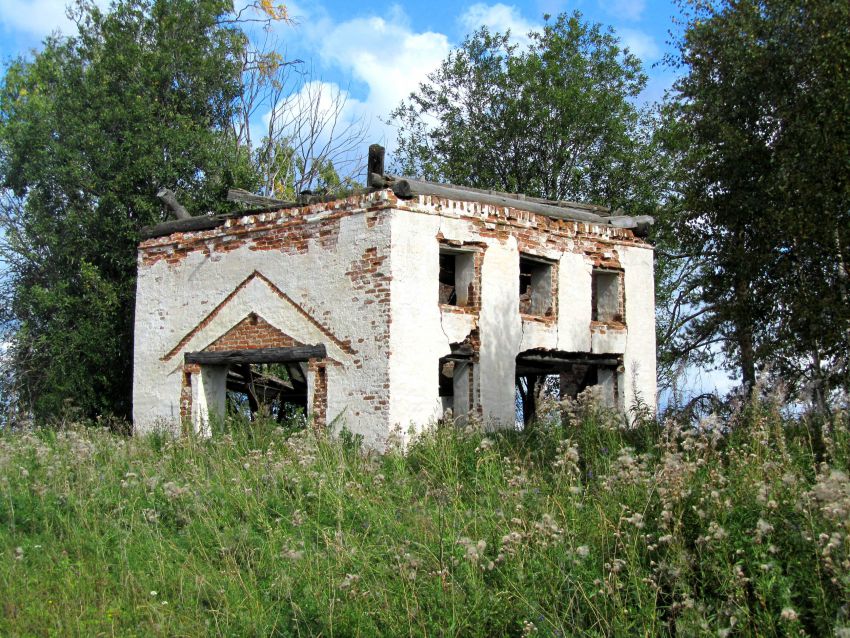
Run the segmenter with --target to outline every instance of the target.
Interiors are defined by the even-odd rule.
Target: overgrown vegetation
[[[582,401],[554,408],[530,435],[439,428],[418,439],[403,455],[392,446],[385,455],[363,452],[350,434],[330,439],[306,430],[291,434],[273,424],[233,422],[209,441],[158,435],[127,439],[93,426],[0,433],[0,632],[4,635],[458,635],[469,636],[674,635],[850,635],[850,423],[844,410],[825,423],[783,416],[771,401],[735,407],[723,420],[709,419],[694,427],[648,421],[624,429],[621,418]]]

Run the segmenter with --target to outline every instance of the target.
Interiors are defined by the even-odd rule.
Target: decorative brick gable
[[[270,324],[256,313],[252,313],[205,349],[210,352],[219,351],[240,350],[266,348],[303,346],[303,344],[295,340]]]

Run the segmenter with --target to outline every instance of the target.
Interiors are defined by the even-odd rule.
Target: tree
[[[413,94],[392,113],[392,122],[398,125],[398,171],[435,180],[562,200],[590,201],[636,212],[654,209],[661,180],[652,163],[652,123],[648,113],[638,110],[633,104],[647,82],[638,59],[622,47],[612,31],[583,21],[578,12],[548,21],[541,31],[530,32],[527,49],[513,43],[509,34],[492,33],[484,27],[469,36]]]
[[[9,297],[5,306],[14,329],[13,367],[17,384],[27,390],[24,398],[37,418],[54,416],[70,401],[86,415],[109,413],[128,417],[130,410],[136,247],[141,227],[165,219],[155,193],[161,186],[171,187],[194,214],[221,209],[229,185],[252,186],[258,183],[247,152],[240,153],[231,133],[231,113],[241,82],[241,54],[247,41],[231,13],[232,4],[221,0],[119,0],[106,12],[80,1],[73,12],[79,33],[71,38],[51,37],[31,60],[20,59],[10,64],[0,89],[0,187],[6,189],[2,217]]]
[[[679,47],[679,61],[688,71],[677,83],[667,111],[672,124],[668,131],[667,148],[678,156],[675,233],[681,242],[682,253],[695,264],[688,277],[692,314],[681,326],[676,347],[684,354],[715,343],[723,346],[729,366],[738,370],[744,386],[752,388],[760,368],[797,388],[808,386],[815,405],[823,409],[833,388],[850,386],[847,357],[850,350],[850,247],[850,44],[845,36],[850,26],[850,4],[843,0],[744,0],[693,3]]]
[[[260,46],[245,49],[243,56],[242,88],[240,92],[233,121],[234,134],[241,145],[251,152],[255,167],[261,177],[260,192],[264,196],[293,201],[303,190],[337,192],[351,187],[363,168],[362,148],[369,129],[363,117],[349,112],[347,94],[337,87],[314,78],[312,71],[299,60],[286,60],[278,51],[280,43],[267,37]],[[265,122],[260,140],[252,140],[252,124],[262,115]],[[328,181],[329,170],[335,178]]]

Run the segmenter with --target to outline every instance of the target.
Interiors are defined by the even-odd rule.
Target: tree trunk
[[[752,322],[754,318],[747,302],[751,293],[747,281],[742,274],[738,273],[735,285],[735,291],[738,302],[738,311],[734,320],[735,332],[734,337],[739,350],[740,368],[743,386],[748,397],[752,396],[756,380],[754,343]],[[741,312],[742,308],[746,309],[746,313]]]

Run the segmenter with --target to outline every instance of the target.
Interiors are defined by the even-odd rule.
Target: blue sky
[[[519,38],[542,23],[544,13],[580,10],[588,19],[612,26],[625,44],[642,59],[650,80],[642,99],[646,101],[658,100],[672,81],[674,73],[660,65],[678,9],[668,0],[525,0],[521,2],[454,2],[438,0],[389,4],[375,0],[361,0],[355,3],[338,0],[315,2],[299,0],[286,3],[297,24],[278,28],[275,35],[287,57],[305,60],[311,64],[316,78],[329,90],[342,89],[348,96],[348,117],[365,117],[370,124],[372,139],[392,145],[394,134],[381,121],[468,33],[483,24],[500,31],[510,29]],[[43,38],[55,29],[70,34],[75,26],[64,17],[67,0],[0,0],[0,58],[3,62],[39,47]]]

